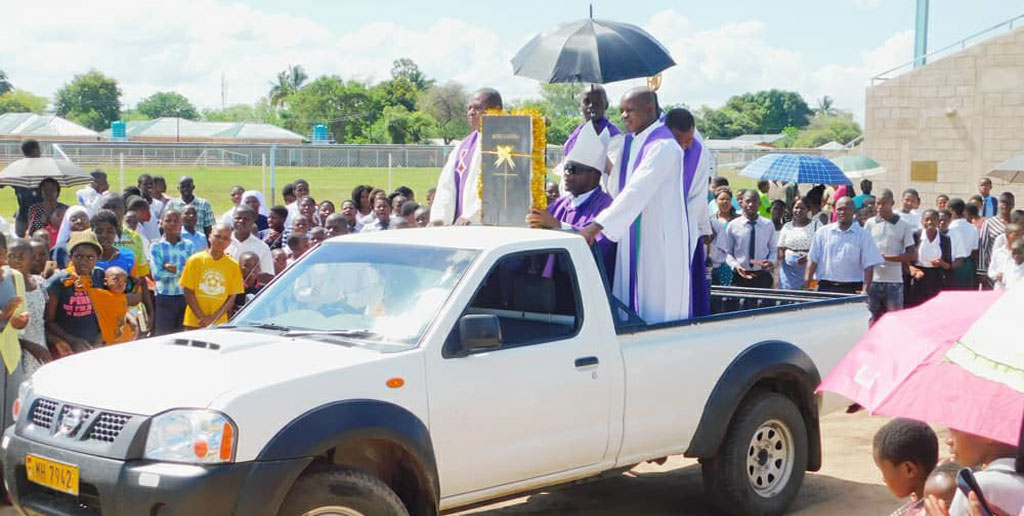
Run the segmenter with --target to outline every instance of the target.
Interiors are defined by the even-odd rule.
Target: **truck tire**
[[[733,417],[717,456],[702,460],[702,475],[705,491],[719,512],[725,514],[775,516],[783,514],[801,487],[807,465],[808,440],[805,422],[795,403],[784,395],[771,392],[755,391],[744,400]]]
[[[286,496],[277,516],[408,516],[408,512],[399,497],[386,484],[376,477],[357,471],[345,469],[337,469],[310,474],[300,477]]]

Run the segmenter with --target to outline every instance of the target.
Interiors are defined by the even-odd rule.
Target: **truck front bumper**
[[[4,482],[15,506],[28,515],[91,516],[148,515],[152,516],[255,515],[274,515],[294,481],[312,459],[306,458],[280,461],[250,462],[204,466],[136,460],[123,461],[89,455],[34,442],[17,436],[12,426],[4,433],[2,454]],[[79,496],[59,492],[29,481],[26,474],[25,457],[29,454],[74,466],[79,469]]]

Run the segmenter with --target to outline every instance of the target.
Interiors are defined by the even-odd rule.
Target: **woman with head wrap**
[[[257,217],[256,224],[259,232],[268,229],[268,217],[269,211],[265,203],[262,192],[254,190],[244,191],[242,198],[242,203],[247,205],[257,213]]]
[[[56,242],[51,252],[51,258],[56,262],[58,267],[62,269],[68,266],[69,257],[67,247],[67,243],[72,232],[77,231],[83,231],[90,228],[90,218],[87,209],[79,205],[74,205],[67,209],[65,213],[59,229]]]

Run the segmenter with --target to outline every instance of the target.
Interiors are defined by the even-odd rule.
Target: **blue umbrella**
[[[551,31],[536,36],[517,52],[512,61],[514,75],[532,78],[547,83],[567,83],[578,82],[602,84],[629,79],[653,76],[676,64],[664,47],[644,30],[634,25],[603,20],[585,19],[560,25]]]
[[[792,182],[800,184],[852,185],[851,181],[836,164],[826,158],[799,154],[769,154],[758,159],[751,163],[742,170],[739,175],[752,178]]]

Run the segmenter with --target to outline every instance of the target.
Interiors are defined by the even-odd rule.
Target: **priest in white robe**
[[[480,130],[483,116],[488,109],[503,109],[501,96],[496,90],[485,88],[473,93],[468,106],[467,117],[473,131],[458,143],[450,154],[438,178],[438,182],[430,214],[432,225],[467,225],[480,222],[480,200],[477,194],[481,162],[480,141]]]
[[[688,263],[691,271],[691,317],[710,315],[710,290],[705,269],[705,239],[712,235],[711,220],[709,216],[707,199],[710,179],[713,174],[713,158],[696,128],[693,115],[685,108],[676,108],[669,111],[663,120],[684,152],[681,173],[681,178],[688,226],[691,257]]]
[[[618,243],[613,290],[613,294],[649,324],[686,319],[690,316],[690,271],[687,263],[690,257],[689,231],[680,172],[682,168],[683,152],[668,128],[658,121],[655,95],[646,88],[634,88],[623,96],[620,107],[628,135],[613,139],[609,149],[609,156],[612,166],[608,180],[609,193],[614,197],[612,204],[598,215],[581,233],[591,244],[599,233]]]

